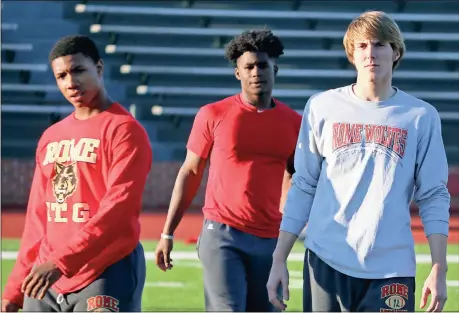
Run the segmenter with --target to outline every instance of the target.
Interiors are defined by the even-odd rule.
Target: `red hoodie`
[[[36,166],[28,204],[25,226],[18,258],[6,285],[2,298],[22,306],[24,296],[20,289],[23,281],[34,265],[38,265],[50,260],[54,261],[64,274],[51,288],[59,293],[70,293],[85,287],[97,278],[107,267],[121,259],[134,250],[139,241],[140,229],[139,215],[141,210],[142,195],[147,177],[152,165],[152,152],[147,133],[141,125],[119,103],[114,103],[109,109],[87,120],[77,120],[73,114],[46,130],[39,141],[36,153]]]

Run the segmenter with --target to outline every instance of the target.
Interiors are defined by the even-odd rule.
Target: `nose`
[[[261,73],[262,71],[259,66],[254,66],[252,70],[252,73],[251,73],[253,77],[257,77],[261,76]]]
[[[79,87],[79,83],[75,77],[76,76],[68,75],[66,77],[66,83],[67,89],[74,90],[72,89],[77,89]]]
[[[373,44],[369,44],[367,47],[366,52],[366,56],[369,58],[374,58],[376,49],[375,48]]]

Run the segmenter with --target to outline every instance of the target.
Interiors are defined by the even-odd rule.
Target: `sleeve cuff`
[[[56,258],[53,258],[52,261],[61,271],[64,276],[69,278],[75,274],[71,272],[68,267],[66,267],[64,263],[60,260]]]
[[[280,231],[288,232],[297,235],[295,236],[299,236],[306,224],[301,221],[284,216],[281,223],[280,227]]]
[[[201,158],[203,159],[207,159],[209,156],[209,149],[203,148],[198,148],[193,145],[189,144],[187,144],[186,149],[191,151],[197,155]]]
[[[424,230],[425,234],[427,237],[433,234],[441,234],[447,236],[448,236],[449,232],[449,223],[445,221],[429,221],[424,223]]]
[[[8,300],[12,303],[17,305],[18,306],[22,309],[23,307],[24,295],[23,293],[19,291],[18,293],[13,294],[5,290],[5,291],[2,296],[2,300]]]

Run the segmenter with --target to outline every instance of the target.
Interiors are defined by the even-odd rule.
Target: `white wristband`
[[[170,239],[170,240],[174,239],[174,236],[172,235],[168,235],[161,233],[161,238],[164,239]]]

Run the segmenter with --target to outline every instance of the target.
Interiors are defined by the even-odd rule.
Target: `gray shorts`
[[[146,277],[146,267],[144,250],[140,242],[135,250],[130,254],[121,260],[108,267],[99,277],[86,287],[78,291],[67,294],[59,294],[50,288],[42,300],[33,299],[28,297],[24,297],[23,311],[36,312],[61,312],[112,311],[112,312],[123,311],[140,312],[141,308],[142,294]]]
[[[383,279],[363,279],[348,276],[337,271],[324,262],[311,250],[307,249],[305,254],[303,296],[303,312],[309,312],[313,311],[324,312],[415,312],[415,277],[399,277]]]
[[[277,238],[262,238],[245,233],[227,225],[209,220],[205,220],[197,245],[198,255],[202,264],[203,270],[204,290],[206,311],[261,312],[276,311],[269,301],[266,286],[272,264],[272,255],[277,243]]]

